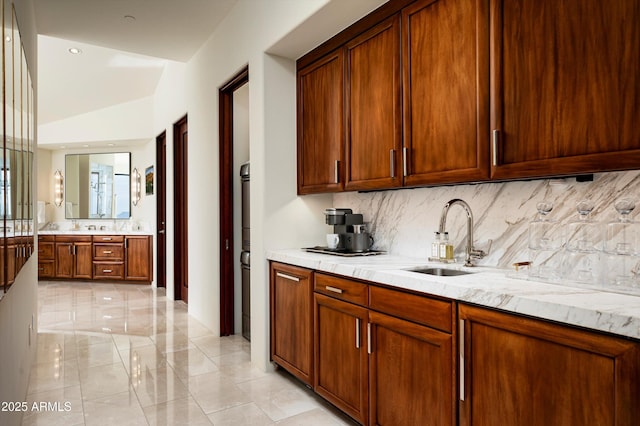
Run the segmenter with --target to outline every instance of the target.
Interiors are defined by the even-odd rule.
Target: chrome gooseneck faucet
[[[444,234],[446,226],[446,221],[448,212],[451,206],[457,204],[463,207],[466,213],[467,217],[466,255],[464,266],[474,266],[470,258],[483,258],[486,254],[484,251],[473,248],[473,228],[474,230],[473,215],[470,206],[464,201],[460,199],[452,199],[446,203],[442,211],[439,229],[440,234]]]

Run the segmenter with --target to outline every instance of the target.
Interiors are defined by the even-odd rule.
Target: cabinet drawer
[[[39,262],[38,265],[38,277],[44,278],[47,277],[54,277],[55,275],[55,263],[52,261],[49,261],[45,262]]]
[[[450,333],[452,332],[453,312],[452,302],[439,300],[374,286],[369,287],[370,308],[379,311],[404,319],[426,325],[427,326]]]
[[[319,273],[316,272],[314,290],[319,293],[360,305],[366,306],[368,301],[368,285],[363,283],[336,277]]]
[[[38,260],[54,260],[55,256],[55,243],[51,242],[39,242],[38,249]]]
[[[92,241],[92,236],[88,235],[57,235],[56,238],[56,243],[70,243],[87,242],[91,243]]]
[[[124,241],[124,235],[94,235],[93,238],[93,242],[96,243],[104,242],[111,243],[123,243]]]
[[[93,275],[95,279],[116,279],[120,280],[124,279],[124,265],[121,263],[94,263],[94,273]]]
[[[38,241],[41,242],[55,242],[55,235],[38,235]]]
[[[94,243],[94,260],[103,260],[122,261],[123,259],[124,249],[122,244],[110,244]]]

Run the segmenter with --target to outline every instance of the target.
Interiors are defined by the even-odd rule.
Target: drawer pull
[[[355,345],[356,349],[360,349],[361,340],[360,331],[360,326],[361,322],[360,318],[356,318],[355,327],[357,328],[355,329],[356,335],[355,339],[356,339]]]
[[[325,286],[326,290],[332,292],[339,294],[342,294],[343,292],[343,290],[342,289],[330,286]]]
[[[105,241],[110,241],[113,239],[110,237],[103,237],[102,240]]]
[[[459,397],[460,401],[465,402],[465,349],[464,345],[465,341],[465,320],[460,318],[459,323],[459,381],[459,390],[460,394]]]
[[[112,273],[112,270],[110,269],[107,269],[103,270],[103,273]]]
[[[112,254],[112,251],[110,250],[106,250],[102,252],[105,254]]]
[[[299,282],[300,280],[300,278],[282,273],[281,272],[277,272],[276,275],[279,277],[292,281]]]

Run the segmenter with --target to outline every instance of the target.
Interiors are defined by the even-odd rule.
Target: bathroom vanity
[[[74,231],[64,232],[42,231],[38,237],[38,276],[40,280],[49,279],[112,281],[143,283],[151,283],[153,276],[153,263],[152,236],[144,233],[115,233],[100,231],[84,233]]]

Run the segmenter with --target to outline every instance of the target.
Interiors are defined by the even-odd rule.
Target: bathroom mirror
[[[65,173],[64,178],[65,184],[64,199],[65,219],[129,219],[131,210],[130,153],[95,153],[93,154],[69,154],[65,156]]]

